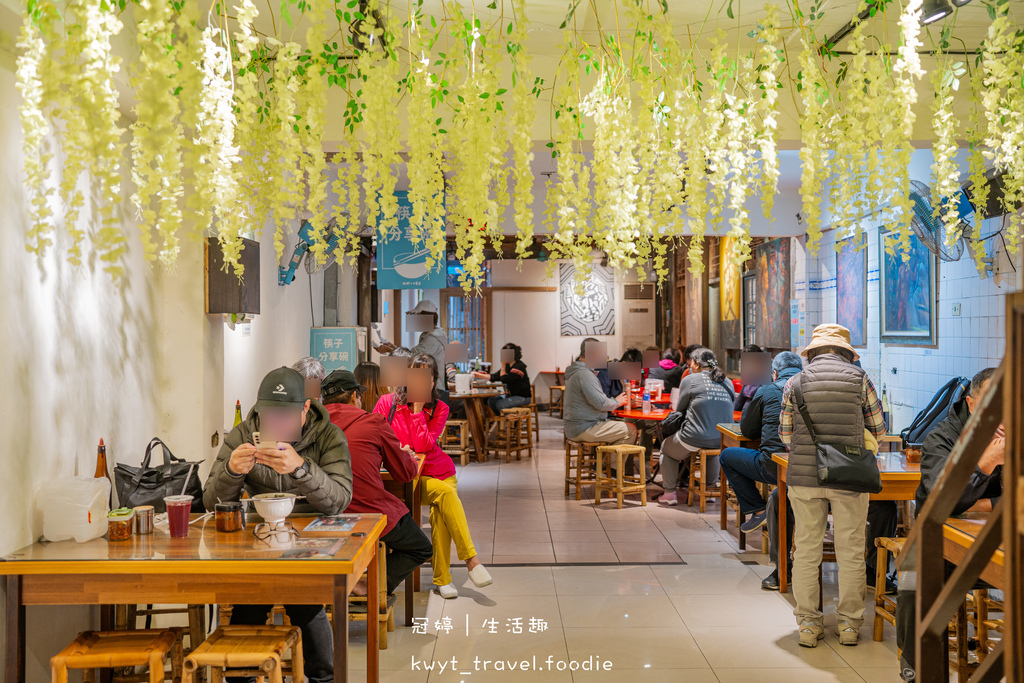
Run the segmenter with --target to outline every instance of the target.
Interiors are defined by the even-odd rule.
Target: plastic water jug
[[[69,476],[55,479],[43,485],[37,495],[37,504],[43,514],[43,537],[50,542],[72,539],[80,543],[103,536],[107,530],[107,515],[109,511],[110,481],[106,478],[93,478]]]

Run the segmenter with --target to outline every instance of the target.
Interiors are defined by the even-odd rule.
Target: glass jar
[[[215,516],[216,530],[219,532],[235,532],[240,531],[244,528],[245,524],[243,517],[241,503],[237,502],[229,502],[215,504]]]
[[[127,508],[119,508],[108,512],[108,536],[110,541],[125,541],[132,539],[134,519],[134,511]]]

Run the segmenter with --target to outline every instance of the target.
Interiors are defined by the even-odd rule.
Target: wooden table
[[[288,541],[274,544],[254,538],[252,523],[242,532],[218,533],[212,516],[191,526],[189,538],[170,538],[166,525],[160,525],[152,535],[134,536],[127,542],[109,542],[105,537],[82,543],[67,541],[49,543],[37,542],[0,560],[0,574],[6,575],[6,683],[25,683],[25,609],[26,605],[203,604],[333,604],[334,681],[344,683],[348,680],[348,596],[364,570],[368,572],[368,595],[378,595],[377,543],[386,523],[383,514],[361,514],[350,531],[320,532],[303,530],[314,517],[289,519],[304,539],[337,539],[342,543],[330,559],[288,558]],[[367,681],[379,681],[378,630],[371,619],[367,629]]]
[[[449,398],[464,401],[471,437],[478,461],[482,462],[487,459],[486,454],[487,437],[485,423],[485,416],[489,410],[486,404],[487,399],[501,395],[505,392],[486,389],[474,389],[467,393],[451,393]]]
[[[876,460],[881,475],[882,491],[869,497],[873,501],[901,501],[914,500],[921,477],[920,463],[908,463],[903,453],[880,453]],[[778,566],[780,592],[788,592],[788,546],[786,522],[788,511],[787,484],[788,453],[775,453],[772,457],[778,468],[779,503],[778,508],[779,540],[780,556]]]
[[[540,371],[537,375],[554,375],[554,385],[560,385],[564,384],[564,371]]]
[[[660,409],[652,408],[649,413],[645,413],[640,409],[631,409],[622,408],[615,410],[612,414],[616,417],[651,421],[662,421],[671,411],[665,409]]]
[[[732,447],[746,448],[757,450],[760,444],[760,439],[749,439],[742,434],[739,423],[721,423],[717,425],[717,429],[721,434],[721,450]],[[728,511],[729,507],[724,499],[723,493],[720,522],[721,531],[727,530],[728,522]],[[721,491],[726,491],[727,482],[725,470],[721,468]],[[745,534],[740,533],[741,550],[745,548]]]
[[[402,501],[408,507],[417,526],[421,527],[421,502],[420,479],[425,460],[425,454],[416,454],[417,464],[415,476],[410,482],[397,482],[387,470],[380,470],[381,477],[384,483],[384,488]],[[420,591],[420,570],[418,566],[408,578],[403,582],[405,586],[405,617],[407,626],[413,626],[413,602],[414,592]]]
[[[944,556],[947,561],[957,565],[961,563],[968,550],[975,541],[985,524],[984,520],[950,518],[943,526],[944,546]],[[1003,577],[1005,556],[1002,544],[993,554],[992,558],[981,573],[980,578],[1001,591],[1004,587]]]

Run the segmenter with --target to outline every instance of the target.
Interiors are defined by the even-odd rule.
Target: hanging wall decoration
[[[758,295],[757,342],[760,346],[772,349],[789,349],[791,340],[790,319],[790,292],[791,288],[790,253],[790,238],[782,238],[770,241],[755,248],[755,256],[758,284]]]
[[[576,282],[576,266],[570,263],[560,263],[559,267],[560,297],[560,322],[561,336],[591,336],[615,334],[615,316],[614,273],[610,268],[597,264],[592,265],[589,270],[590,274],[584,283],[582,293],[579,292]]]
[[[842,240],[837,243],[836,270],[837,322],[850,330],[852,345],[856,347],[866,347],[867,293],[867,235],[862,233],[859,237],[854,237]]]
[[[733,247],[734,237],[722,237],[719,248],[719,276],[721,305],[720,311],[722,334],[722,346],[727,349],[738,349],[742,346],[741,323],[742,276],[740,263],[734,258],[730,258]]]
[[[884,343],[923,345],[937,345],[937,322],[935,312],[937,297],[938,258],[915,235],[911,235],[909,258],[905,259],[892,251],[891,244],[898,234],[892,229],[882,228],[879,235],[880,255],[879,282],[880,304],[880,340]]]

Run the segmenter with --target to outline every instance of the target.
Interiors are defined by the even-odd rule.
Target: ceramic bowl
[[[292,511],[296,501],[296,495],[289,493],[274,492],[255,495],[252,499],[258,513],[268,524],[275,525],[285,520]]]

